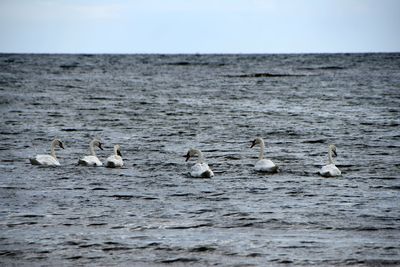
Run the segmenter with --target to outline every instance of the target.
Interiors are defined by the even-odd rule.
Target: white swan
[[[320,171],[319,172],[320,175],[324,177],[334,177],[339,176],[341,175],[341,171],[336,167],[333,161],[333,157],[336,157],[337,155],[336,150],[336,146],[332,144],[328,146],[328,158],[329,164],[322,167]]]
[[[105,162],[105,166],[111,168],[123,167],[123,161],[121,153],[121,149],[120,145],[115,145],[114,148],[114,154],[108,157]]]
[[[97,158],[94,148],[96,146],[102,150],[103,150],[102,145],[102,144],[99,140],[95,139],[94,139],[90,142],[89,147],[90,145],[90,154],[89,156],[85,156],[81,159],[79,159],[78,164],[86,166],[102,166],[102,165],[101,161]]]
[[[196,164],[191,167],[191,171],[190,174],[192,177],[199,178],[210,178],[214,176],[213,172],[210,168],[207,163],[204,162],[204,158],[202,153],[200,150],[192,148],[187,153],[186,157],[186,161],[188,161],[191,157],[198,156],[198,160]]]
[[[64,146],[60,139],[54,139],[51,144],[51,155],[36,155],[34,158],[30,158],[30,163],[33,165],[55,166],[59,166],[60,164],[56,156],[55,151],[55,147],[58,146],[63,149],[64,149]]]
[[[278,171],[278,166],[275,164],[270,160],[264,159],[264,153],[265,145],[263,139],[259,137],[258,137],[252,141],[252,142],[251,148],[258,144],[260,147],[260,151],[258,160],[254,167],[256,171],[263,172],[274,173]]]

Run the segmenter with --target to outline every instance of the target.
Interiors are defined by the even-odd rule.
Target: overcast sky
[[[278,53],[341,52],[400,52],[400,0],[131,0],[0,0],[0,52],[67,53]]]

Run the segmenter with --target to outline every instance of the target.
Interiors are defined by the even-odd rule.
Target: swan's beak
[[[102,150],[103,150],[102,146],[102,142],[101,144],[100,142],[98,147]]]
[[[183,157],[186,157],[185,163],[186,162],[190,159],[190,154],[188,152],[186,156]]]
[[[250,148],[253,148],[256,144],[255,140],[253,140]]]
[[[333,156],[336,157],[337,157],[337,153],[336,150],[331,151],[333,152]]]
[[[122,155],[120,151],[121,150],[117,150],[117,155],[121,157],[122,157]]]
[[[60,142],[59,147],[60,145],[60,148],[64,149],[64,147],[63,143]]]

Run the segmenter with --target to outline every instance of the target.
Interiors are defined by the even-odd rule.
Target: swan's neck
[[[55,152],[55,148],[56,144],[55,142],[52,142],[51,147],[51,156],[55,159],[57,159]]]
[[[197,152],[198,158],[197,163],[203,163],[204,162],[204,158],[202,152],[199,150],[197,150]]]
[[[90,143],[90,147],[89,152],[90,150],[90,155],[95,156],[96,156],[95,149],[94,151],[94,146],[93,142]]]
[[[334,163],[333,160],[332,154],[332,150],[333,149],[329,148],[328,155],[328,160],[329,164],[333,164]]]
[[[264,142],[262,142],[260,143],[260,147],[259,158],[257,159],[262,160],[264,158],[264,154],[265,146]]]
[[[118,150],[116,146],[114,148],[114,155],[117,156],[118,156],[117,150]]]

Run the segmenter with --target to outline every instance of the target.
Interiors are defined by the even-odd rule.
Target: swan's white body
[[[212,170],[210,168],[207,163],[197,163],[191,167],[191,170],[190,175],[195,178],[210,178],[214,176],[214,174]]]
[[[259,157],[258,160],[255,165],[254,168],[256,171],[261,172],[274,173],[278,171],[278,166],[268,159],[264,159],[264,154],[265,146],[264,142],[262,138],[258,137],[252,142],[252,146],[250,147],[254,147],[255,145],[259,145],[260,147]]]
[[[60,166],[60,164],[58,160],[52,156],[50,155],[36,155],[35,158],[31,158],[30,161],[32,165],[36,165],[53,166]]]
[[[258,161],[257,162],[254,167],[254,168],[256,171],[265,172],[275,172],[277,170],[277,166],[270,160],[264,159],[262,159]]]
[[[80,158],[78,163],[81,165],[88,166],[102,166],[102,162],[99,160],[97,156],[90,155],[88,156],[84,156],[81,160]]]
[[[336,149],[337,148],[333,145],[330,145],[328,149],[328,159],[329,163],[330,164],[323,166],[319,172],[320,175],[324,177],[334,177],[339,176],[341,175],[341,171],[336,167],[333,161],[333,156],[337,156]]]
[[[214,174],[210,167],[204,161],[203,155],[201,151],[197,149],[196,149],[191,148],[188,152],[186,156],[186,161],[188,161],[190,157],[197,156],[198,156],[198,160],[196,164],[191,167],[190,175],[195,178],[210,178],[214,176]]]
[[[103,165],[96,155],[94,148],[94,146],[96,146],[100,148],[102,151],[101,143],[99,140],[95,139],[91,141],[89,147],[90,145],[90,154],[92,155],[86,156],[85,156],[81,159],[79,159],[78,164],[86,166],[101,166]]]
[[[329,164],[324,166],[323,166],[320,171],[320,175],[324,176],[325,177],[332,177],[339,176],[341,175],[341,171],[333,164]]]
[[[60,164],[56,156],[55,152],[55,148],[56,146],[60,146],[61,148],[65,148],[64,147],[61,141],[57,139],[56,139],[52,141],[51,146],[51,155],[37,155],[33,158],[30,158],[30,163],[33,165],[53,166],[60,166]]]
[[[120,147],[119,145],[115,145],[114,148],[114,154],[108,157],[105,162],[105,166],[111,168],[115,168],[122,167],[124,163],[123,164],[123,160],[121,156]]]

